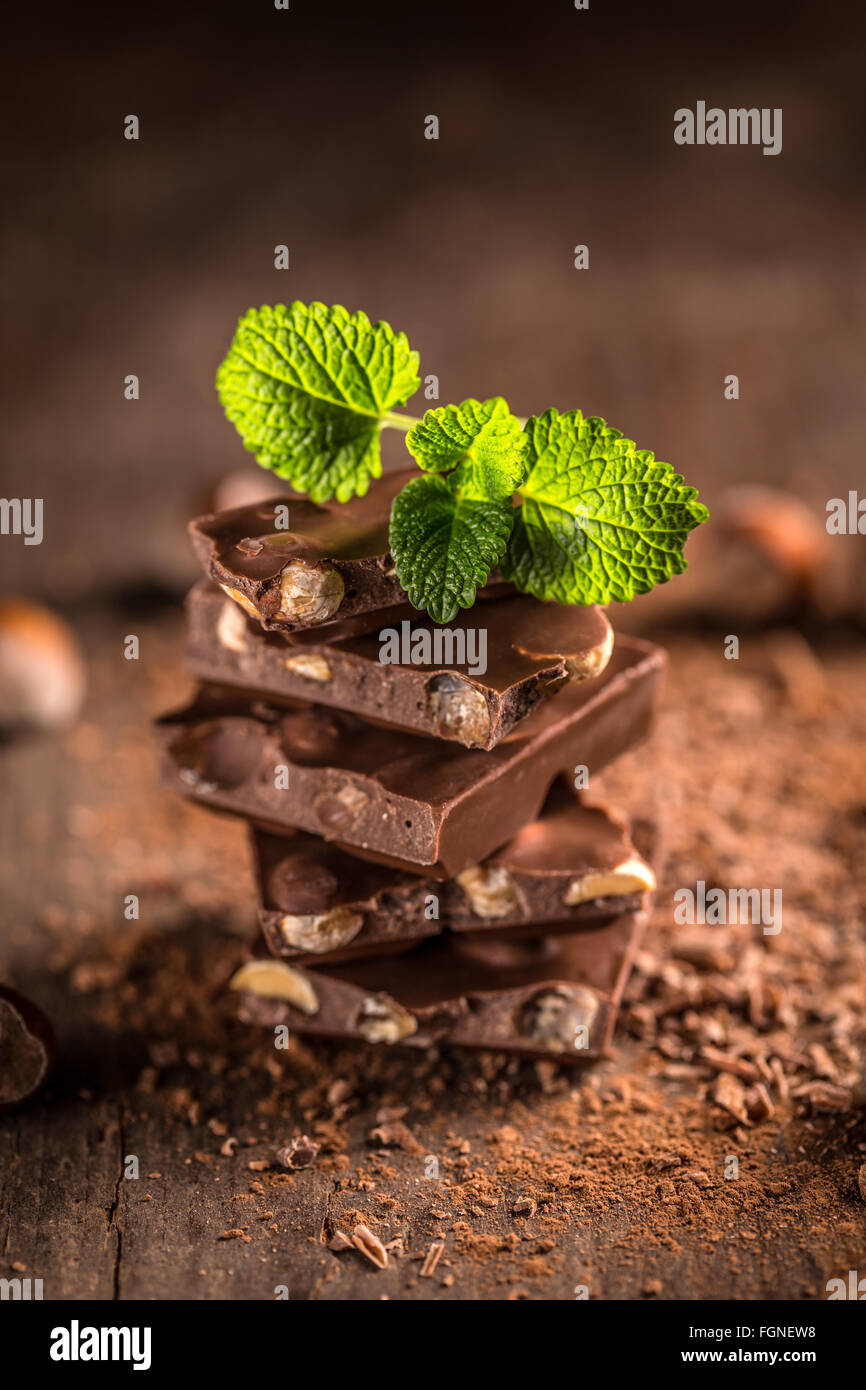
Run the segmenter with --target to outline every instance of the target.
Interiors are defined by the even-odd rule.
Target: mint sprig
[[[362,311],[350,315],[343,307],[296,303],[250,310],[240,321],[231,347],[217,374],[216,388],[227,415],[259,462],[319,503],[334,496],[341,502],[366,493],[371,479],[381,476],[379,435],[395,406],[404,404],[418,388],[418,354],[411,350],[404,334],[395,334],[386,322],[372,323]]]
[[[679,474],[596,417],[585,418],[579,410],[562,415],[552,409],[527,421],[528,473],[520,489],[521,505],[501,570],[521,591],[565,604],[625,601],[686,570],[682,551],[689,531],[707,518],[709,512]]]
[[[392,504],[390,542],[397,575],[412,604],[444,623],[472,604],[494,565],[520,590],[544,600],[582,604],[625,601],[686,570],[683,548],[689,532],[709,515],[681,475],[598,418],[550,410],[522,424],[501,397],[433,408],[420,420],[396,412],[418,388],[418,357],[402,333],[338,306],[296,303],[250,310],[241,321],[215,383],[227,414],[258,461],[317,502],[363,495],[381,471],[380,433],[386,426],[408,431],[406,444],[424,474],[409,482]]]

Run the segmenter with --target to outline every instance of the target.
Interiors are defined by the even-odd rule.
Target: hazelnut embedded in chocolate
[[[34,1004],[13,990],[0,986],[0,1109],[6,1109],[29,1099],[41,1088],[51,1067],[55,1051],[53,1031],[46,1017]]]
[[[341,727],[338,717],[321,707],[311,707],[306,709],[299,709],[281,717],[279,727],[282,746],[290,759],[300,764],[316,765],[326,761],[339,746]]]
[[[442,673],[431,678],[427,685],[427,706],[436,733],[441,737],[452,738],[469,747],[485,745],[490,735],[490,714],[484,695],[468,682],[451,673]]]
[[[250,599],[240,590],[224,584],[220,586],[227,595],[246,612],[253,618],[259,618],[258,611]]]
[[[218,642],[226,649],[239,653],[244,652],[247,647],[248,626],[244,613],[238,603],[232,600],[224,603],[218,620],[216,629]]]
[[[417,1018],[395,1000],[384,992],[363,1001],[357,1024],[358,1030],[368,1042],[392,1044],[414,1034],[418,1027]]]
[[[363,916],[346,908],[338,907],[322,914],[291,915],[286,913],[278,920],[281,936],[287,945],[302,951],[319,954],[342,948],[355,938],[364,924]]]
[[[339,786],[330,788],[314,799],[313,810],[325,838],[336,837],[348,830],[355,822],[369,801],[369,797],[357,785],[347,782]]]
[[[570,907],[586,901],[613,896],[626,896],[654,891],[656,883],[652,869],[645,861],[635,856],[606,871],[592,871],[570,881],[563,896],[563,902]]]
[[[609,663],[614,644],[614,631],[611,625],[602,641],[596,646],[566,657],[565,662],[567,672],[570,681],[578,681],[595,677],[602,673]]]
[[[323,657],[316,653],[299,652],[284,659],[283,666],[293,674],[305,679],[311,680],[321,683],[325,683],[333,680],[333,673],[329,664]]]
[[[468,899],[472,912],[484,919],[500,918],[520,912],[520,902],[511,876],[505,867],[498,865],[475,865],[457,875],[456,881]]]
[[[556,628],[554,642],[549,641],[551,634],[546,629],[544,622],[539,622],[539,631],[527,631],[516,634],[512,640],[515,650],[536,661],[562,659],[569,682],[576,682],[599,676],[609,664],[614,644],[614,631],[605,614],[596,607],[574,615],[574,632],[568,634]],[[588,631],[588,614],[593,614],[594,622]]]
[[[341,574],[331,566],[323,562],[313,566],[299,560],[294,560],[287,565],[280,578],[280,615],[295,623],[308,625],[325,623],[335,615],[341,605],[345,590]]]
[[[315,851],[302,852],[287,852],[281,857],[268,878],[269,895],[278,909],[287,914],[299,916],[320,914],[329,910],[339,890],[338,878],[329,865],[320,862]]]
[[[523,1036],[542,1043],[552,1052],[563,1052],[575,1049],[580,1050],[581,1042],[580,1030],[590,1030],[598,1010],[599,1001],[592,992],[579,986],[559,987],[539,993],[523,1006],[516,1021],[517,1030]]]
[[[306,1014],[312,1015],[319,1011],[318,998],[308,976],[279,961],[273,960],[250,960],[240,967],[229,981],[229,989],[248,992],[258,997],[282,1000]]]
[[[171,745],[171,753],[183,782],[203,793],[237,788],[251,775],[258,765],[261,743],[261,728],[252,721],[228,720],[219,723],[209,723],[180,734]]]

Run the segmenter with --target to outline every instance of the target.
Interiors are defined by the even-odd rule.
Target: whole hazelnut
[[[55,1052],[55,1042],[52,1028],[45,1016],[32,1002],[5,986],[0,986],[0,1110],[10,1108],[32,1097],[42,1086],[51,1068]]]
[[[64,622],[42,607],[19,599],[0,600],[0,729],[7,732],[22,729],[46,730],[61,727],[73,721],[79,712],[85,692],[85,667],[79,646],[72,632]]]

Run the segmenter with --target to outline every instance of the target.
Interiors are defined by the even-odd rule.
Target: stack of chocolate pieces
[[[647,737],[664,656],[657,647],[613,634],[607,615],[596,607],[563,607],[520,594],[493,575],[473,607],[445,626],[407,605],[387,550],[390,500],[411,475],[396,473],[346,505],[279,499],[200,518],[190,530],[206,576],[188,598],[188,666],[201,685],[190,705],[158,723],[167,783],[199,803],[249,820],[258,874],[260,942],[232,980],[247,1019],[304,1033],[424,1047],[441,1042],[535,1056],[594,1057],[606,1046],[655,883],[653,827],[629,822],[580,790],[603,766]]]

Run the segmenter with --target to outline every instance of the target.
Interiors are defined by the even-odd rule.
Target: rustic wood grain
[[[293,1049],[275,1060],[268,1040],[235,1024],[218,988],[254,919],[243,828],[170,800],[156,785],[147,732],[148,717],[183,691],[178,613],[141,621],[143,664],[124,663],[118,641],[130,624],[97,614],[79,626],[91,655],[89,700],[80,725],[66,735],[6,746],[1,753],[5,791],[2,827],[6,852],[0,865],[4,975],[48,1010],[58,1033],[58,1067],[44,1096],[0,1120],[0,1265],[43,1278],[46,1297],[62,1299],[273,1299],[283,1286],[292,1300],[571,1298],[585,1284],[593,1297],[815,1297],[828,1277],[862,1260],[863,1209],[852,1177],[859,1123],[844,1117],[795,1124],[781,1118],[735,1147],[745,1166],[740,1184],[724,1184],[717,1174],[733,1141],[703,1101],[651,1111],[662,1083],[647,1071],[649,1051],[622,1032],[593,1084],[605,1105],[582,1106],[563,1131],[556,1094],[518,1080],[508,1093],[489,1092],[484,1066],[469,1055],[427,1065],[393,1051],[341,1124],[348,1138],[309,1169],[286,1174],[273,1161],[277,1148],[322,1115],[308,1095],[324,1065],[336,1078],[358,1063],[352,1048]],[[550,1167],[550,1203],[527,1216],[515,1215],[526,1163],[500,1160],[497,1137],[505,1124]],[[355,1249],[334,1255],[325,1242],[364,1219],[385,1243],[399,1237],[403,1249],[380,1271]],[[401,1099],[411,1107],[412,1149],[382,1148],[373,1135],[378,1107]],[[662,1201],[652,1153],[677,1143],[686,1156],[672,1194]],[[691,1151],[715,1165],[708,1190],[684,1179]],[[645,1085],[649,1113],[616,1099],[619,1083]],[[126,890],[141,895],[141,921],[128,924],[120,908]],[[432,1278],[420,1277],[425,1253],[440,1238],[445,1248]],[[425,1177],[427,1154],[442,1160],[441,1180]],[[489,1181],[490,1206],[478,1206],[472,1193]],[[779,1197],[762,1198],[766,1182],[782,1183]],[[124,1176],[129,1157],[138,1159],[140,1177]],[[853,842],[838,836],[838,854],[851,855]]]

